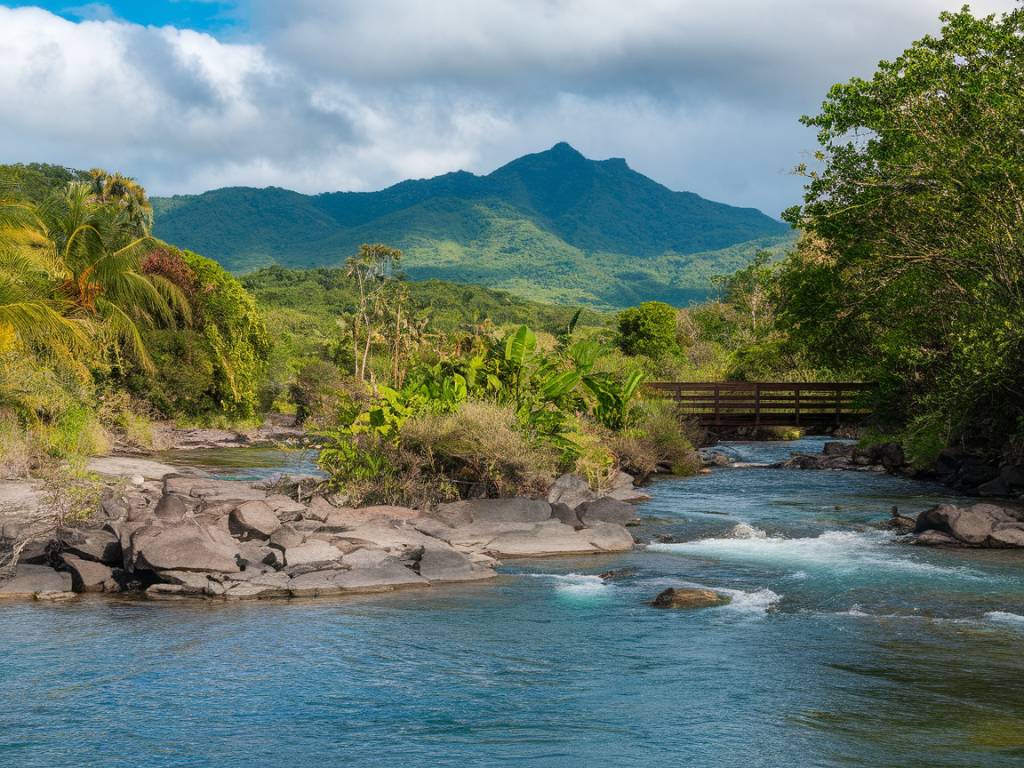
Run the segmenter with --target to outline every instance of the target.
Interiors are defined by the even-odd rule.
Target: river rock
[[[604,495],[624,502],[633,503],[649,500],[651,496],[636,487],[634,477],[626,472],[619,470],[612,477],[610,481],[610,488]]]
[[[158,588],[151,593],[147,590],[148,596],[207,596],[222,591],[217,583],[207,573],[191,571],[164,571],[159,573],[160,584],[164,586],[173,586],[178,588],[165,590]]]
[[[291,595],[291,579],[286,573],[272,573],[260,574],[246,581],[236,581],[226,585],[221,594],[226,600],[245,600],[287,597]]]
[[[593,522],[605,522],[616,523],[623,526],[639,524],[640,520],[633,505],[608,497],[604,497],[594,501],[585,503],[577,511],[582,522],[587,525]]]
[[[71,575],[74,592],[111,592],[118,591],[118,586],[113,577],[113,572],[111,568],[99,562],[84,559],[64,553],[63,562],[66,569]]]
[[[431,582],[451,582],[475,580],[493,577],[495,572],[488,568],[475,567],[472,560],[467,556],[448,547],[432,547],[424,550],[418,562],[418,571],[421,576]]]
[[[78,542],[64,544],[64,552],[83,559],[114,566],[121,565],[123,561],[121,544],[117,536],[109,530],[94,529],[88,531],[83,539]]]
[[[915,529],[919,544],[926,544],[932,541],[944,543],[940,537],[928,536],[922,542],[922,536],[931,531],[951,536],[959,546],[992,547],[1024,547],[1024,512],[989,504],[978,504],[965,508],[946,503],[921,512],[917,519]]]
[[[338,548],[328,542],[316,539],[310,539],[303,543],[285,550],[285,562],[288,567],[335,563],[341,560],[344,553]]]
[[[281,527],[281,523],[271,506],[266,501],[255,500],[241,503],[230,513],[229,522],[231,533],[242,538],[252,538],[269,539],[277,529]]]
[[[461,523],[539,523],[551,519],[551,505],[545,500],[516,497],[501,499],[476,499],[440,505],[436,514],[441,520],[454,527]]]
[[[577,513],[576,509],[572,508],[564,503],[557,502],[551,504],[552,516],[564,524],[572,527],[577,530],[583,528],[584,524]]]
[[[420,575],[397,563],[393,563],[371,568],[355,568],[339,573],[334,580],[336,585],[346,592],[361,592],[388,591],[399,588],[417,587],[428,586],[429,582]]]
[[[153,510],[152,515],[166,522],[173,523],[181,523],[189,516],[198,503],[194,500],[180,494],[172,493],[166,493],[160,499]]]
[[[126,552],[126,566],[131,570],[151,570],[155,571],[174,570],[203,571],[230,573],[240,571],[236,558],[240,553],[236,542],[225,532],[210,526],[189,523],[181,525],[165,527],[153,525],[143,526],[132,533],[130,547]]]
[[[667,588],[656,596],[651,605],[657,608],[688,609],[720,606],[730,603],[731,599],[727,596],[721,595],[711,590],[696,588]]]
[[[209,504],[216,502],[233,502],[237,504],[252,500],[265,500],[267,495],[265,491],[251,487],[248,483],[244,482],[180,476],[165,477],[163,490],[164,494],[179,494],[183,496],[199,499]]]
[[[578,531],[554,520],[532,526],[529,530],[500,534],[484,544],[483,551],[494,556],[524,557],[626,551],[632,549],[634,542],[629,533],[620,524],[598,523]]]
[[[825,456],[834,457],[852,458],[857,447],[855,443],[842,442],[838,441],[829,441],[824,444],[822,452]]]
[[[551,505],[563,504],[573,510],[584,503],[596,500],[599,495],[592,490],[586,479],[579,475],[570,473],[562,475],[556,479],[548,491],[547,500]]]
[[[48,566],[19,563],[12,578],[0,584],[0,598],[23,599],[53,599],[73,596],[73,581],[70,573],[56,571]]]
[[[285,523],[278,528],[270,537],[269,544],[281,550],[286,550],[291,547],[297,547],[305,541],[305,534],[301,532],[291,523]]]

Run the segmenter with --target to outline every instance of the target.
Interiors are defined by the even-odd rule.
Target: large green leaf
[[[528,326],[522,325],[507,338],[505,345],[505,360],[517,367],[522,367],[533,353],[536,347],[537,340],[535,335]]]
[[[572,391],[581,380],[581,375],[575,371],[563,371],[549,377],[542,383],[541,390],[541,395],[543,399],[550,401],[557,400]]]

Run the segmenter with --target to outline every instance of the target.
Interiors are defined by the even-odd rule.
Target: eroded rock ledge
[[[1,534],[8,545],[20,537],[21,555],[15,568],[0,577],[0,597],[58,599],[85,592],[137,592],[149,598],[202,598],[241,599],[326,596],[392,590],[493,578],[499,557],[527,557],[628,551],[635,543],[625,526],[637,522],[636,508],[622,501],[585,492],[581,478],[560,478],[549,499],[483,499],[458,502],[423,511],[401,507],[380,506],[355,509],[334,505],[321,495],[304,504],[289,496],[246,483],[170,474],[156,481],[142,473],[107,490],[99,517],[85,527],[64,528],[46,537],[19,530],[17,521],[6,520]]]

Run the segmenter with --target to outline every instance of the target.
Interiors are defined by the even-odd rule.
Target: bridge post
[[[714,413],[716,426],[720,426],[721,422],[720,411],[720,387],[716,384],[714,388]]]
[[[755,390],[754,394],[755,400],[755,426],[760,426],[760,407],[761,389],[761,385],[758,381],[755,385]]]
[[[835,395],[836,393],[835,416],[835,426],[839,426],[841,423],[841,415],[842,393],[843,389],[841,385],[836,387]]]
[[[801,406],[800,399],[801,387],[798,385],[794,387],[795,403],[795,418],[796,426],[800,425]]]

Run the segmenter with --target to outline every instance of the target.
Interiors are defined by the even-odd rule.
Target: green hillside
[[[483,177],[460,171],[425,180],[406,181],[378,192],[339,192],[308,196],[282,189],[226,188],[195,195],[152,199],[156,214],[155,235],[211,255],[236,273],[277,263],[289,267],[338,266],[364,242],[384,242],[406,251],[405,270],[414,279],[437,279],[482,284],[536,299],[619,307],[652,298],[683,304],[706,296],[709,276],[736,270],[760,248],[779,248],[793,239],[789,227],[755,210],[711,202],[691,193],[673,191],[630,169],[621,158],[593,162],[563,142],[546,151],[520,158]]]

